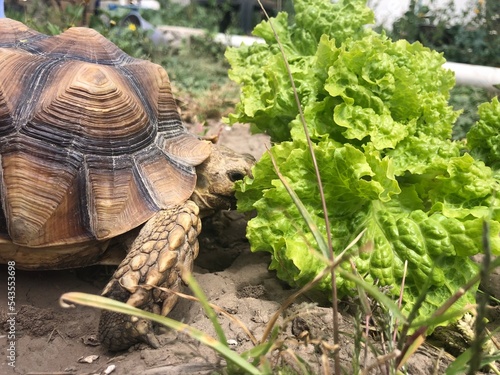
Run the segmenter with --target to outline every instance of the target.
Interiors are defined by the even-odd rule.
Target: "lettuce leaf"
[[[498,97],[494,97],[490,103],[483,103],[478,107],[478,111],[480,119],[470,130],[467,135],[467,144],[474,156],[482,160],[488,165],[498,169],[500,166],[500,104]]]
[[[334,251],[341,252],[361,231],[366,230],[361,241],[351,251],[351,257],[361,275],[397,296],[402,282],[404,263],[409,262],[403,301],[403,311],[410,312],[420,294],[426,297],[418,318],[425,319],[475,274],[476,268],[468,256],[482,252],[482,222],[490,219],[492,251],[500,255],[500,216],[495,192],[500,186],[495,172],[487,165],[464,151],[464,143],[451,141],[452,126],[458,115],[448,103],[449,91],[454,85],[454,74],[442,67],[445,58],[418,43],[411,44],[402,40],[395,42],[363,26],[374,19],[364,1],[295,0],[295,19],[290,23],[285,12],[271,20],[284,47],[297,90],[321,174],[330,222]],[[255,131],[269,133],[274,144],[270,151],[284,176],[300,198],[319,229],[326,235],[321,202],[311,159],[287,71],[269,22],[262,22],[253,33],[266,39],[264,44],[229,49],[226,54],[231,66],[230,77],[241,85],[241,101],[229,121],[252,123]],[[253,251],[269,251],[272,255],[270,269],[276,270],[278,277],[298,287],[312,280],[325,266],[316,242],[275,172],[269,155],[265,154],[253,169],[254,179],[247,178],[237,186],[238,208],[243,211],[256,210],[258,215],[248,223],[247,233]],[[472,155],[481,154],[487,163],[496,161],[499,119],[498,100],[481,108],[482,118],[469,136]],[[352,283],[339,277],[337,283],[341,295],[356,295],[356,288]],[[453,307],[459,309],[475,300],[473,289]],[[331,285],[328,276],[317,287],[329,297]],[[367,242],[373,244],[371,251],[365,251]],[[493,140],[485,145],[484,137],[489,137]]]

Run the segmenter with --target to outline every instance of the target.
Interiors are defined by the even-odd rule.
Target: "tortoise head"
[[[199,207],[201,215],[205,216],[216,210],[235,208],[234,185],[236,181],[241,180],[246,176],[251,176],[251,169],[255,162],[255,158],[249,154],[240,154],[222,145],[212,144],[211,146],[212,150],[209,157],[203,163],[196,167],[197,181],[195,189],[191,198]]]

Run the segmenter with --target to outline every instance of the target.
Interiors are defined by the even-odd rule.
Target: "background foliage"
[[[471,12],[465,12],[457,18],[452,0],[445,7],[432,10],[428,6],[420,5],[418,0],[411,0],[409,8],[405,15],[394,23],[390,35],[395,39],[406,39],[411,42],[418,41],[430,48],[443,53],[447,60],[456,62],[490,66],[500,66],[500,43],[498,43],[498,36],[500,32],[500,2],[492,0],[478,0]]]
[[[387,32],[394,40],[405,39],[411,42],[418,41],[430,48],[443,53],[445,58],[449,61],[487,66],[500,67],[500,45],[499,41],[500,27],[500,2],[495,0],[477,0],[474,7],[457,16],[455,8],[452,1],[442,8],[430,8],[424,5],[419,5],[421,1],[411,0],[409,8],[402,18],[397,20]],[[450,103],[454,108],[464,110],[455,125],[453,135],[455,139],[462,139],[470,128],[478,119],[477,105],[492,98],[493,94],[483,89],[468,87],[455,87],[451,92]]]

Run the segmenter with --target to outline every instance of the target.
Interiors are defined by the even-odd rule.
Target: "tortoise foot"
[[[198,246],[197,237],[201,229],[201,222],[198,217],[198,207],[191,201],[187,201],[184,205],[165,210],[161,210],[146,223],[133,243],[127,255],[117,269],[102,293],[106,297],[123,302],[143,310],[166,316],[174,306],[179,297],[174,293],[181,288],[182,280],[181,275],[183,270],[192,270],[193,260],[198,255]],[[99,329],[101,343],[112,351],[123,350],[139,342],[144,342],[154,347],[158,347],[158,341],[154,336],[152,323],[148,320],[107,311],[102,313]]]
[[[154,348],[159,348],[160,344],[154,333],[151,321],[133,316],[107,311],[103,311],[101,315],[99,326],[99,337],[101,344],[111,351],[118,351],[125,350],[138,343],[145,343]]]

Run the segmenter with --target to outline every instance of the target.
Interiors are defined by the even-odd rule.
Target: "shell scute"
[[[146,109],[135,93],[131,90],[128,82],[112,67],[74,61],[69,61],[61,64],[50,73],[50,77],[33,112],[33,118],[23,127],[22,132],[29,135],[37,133],[71,140],[72,146],[81,152],[103,155],[129,154],[154,142],[155,128],[151,122],[152,115]]]
[[[147,220],[159,209],[159,205],[149,195],[142,178],[137,172],[132,160],[126,157],[116,158],[106,158],[95,156],[86,156],[86,175],[85,179],[87,195],[87,200],[93,204],[89,208],[90,227],[96,238],[101,240],[112,237],[114,233],[123,233],[142,224]]]
[[[73,163],[67,163],[63,165],[52,155],[45,157],[39,152],[30,152],[30,145],[25,145],[24,149],[2,154],[2,196],[5,201],[4,207],[10,237],[19,245],[34,246],[43,243],[59,244],[59,238],[72,238],[83,242],[90,237],[86,223],[86,215],[75,215],[76,212],[82,212],[81,201],[73,198],[81,195],[79,178],[77,169]],[[70,159],[71,155],[66,155],[66,160]]]

